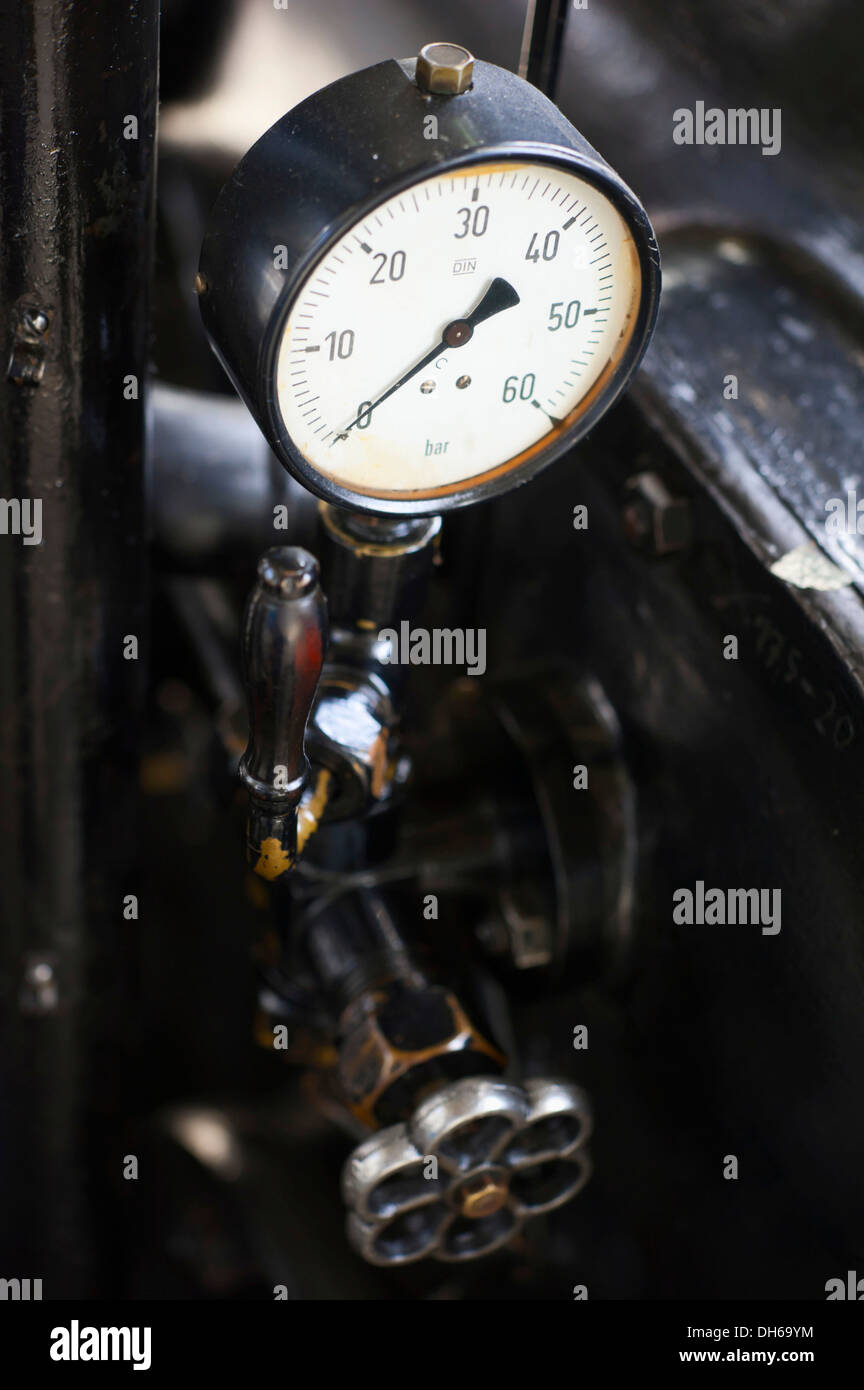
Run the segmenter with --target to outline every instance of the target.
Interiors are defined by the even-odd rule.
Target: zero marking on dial
[[[633,331],[639,305],[638,254],[624,219],[602,191],[561,165],[515,162],[481,163],[433,175],[385,201],[333,243],[302,284],[290,307],[277,357],[276,390],[280,414],[296,448],[316,471],[354,491],[381,497],[449,489],[521,460],[579,417],[582,408],[611,379]]]

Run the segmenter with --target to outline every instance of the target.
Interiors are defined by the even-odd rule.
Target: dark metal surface
[[[859,1180],[864,1151],[858,1079],[863,1065],[860,823],[863,623],[859,537],[827,534],[824,504],[860,479],[864,197],[861,192],[857,54],[864,20],[848,3],[675,3],[667,7],[611,0],[571,14],[556,99],[645,199],[659,227],[668,272],[663,314],[633,394],[579,448],[522,494],[447,520],[442,575],[446,620],[487,626],[490,675],[520,673],[526,660],[573,658],[598,675],[621,721],[624,753],[638,788],[640,843],[637,937],[631,976],[614,989],[511,991],[521,1057],[534,1070],[573,1067],[573,1023],[587,1024],[591,1045],[580,1058],[597,1107],[597,1174],[588,1206],[561,1217],[555,1244],[544,1251],[548,1297],[568,1297],[575,1276],[587,1279],[591,1298],[823,1298],[826,1279],[858,1264],[864,1221]],[[783,928],[775,938],[747,928],[675,927],[671,893],[699,879],[722,886],[759,884],[782,890]],[[783,148],[773,159],[752,148],[675,146],[672,113],[699,100],[720,106],[783,105]],[[649,474],[689,517],[680,545],[634,547],[627,523],[636,479]],[[441,1],[440,29],[491,61],[510,62],[500,8]],[[770,568],[804,544],[840,570],[838,589],[798,588]],[[742,1181],[724,1183],[721,1160],[730,1152],[740,1157]],[[572,531],[575,504],[588,505],[589,529]],[[739,660],[723,660],[724,635],[739,637]],[[499,1298],[508,1276],[489,1272],[488,1296]],[[738,376],[737,399],[724,398],[724,377]],[[429,672],[416,725],[429,717]]]
[[[42,501],[42,543],[27,547],[15,535],[0,536],[0,845],[2,1036],[0,1040],[0,1185],[3,1191],[3,1269],[45,1279],[44,1298],[85,1292],[97,1261],[81,1173],[86,1131],[95,1139],[92,1106],[109,1113],[117,1106],[117,1068],[124,1051],[124,973],[111,942],[135,927],[122,918],[130,852],[134,850],[135,720],[146,641],[143,605],[143,454],[158,46],[158,0],[125,5],[3,0],[0,13],[0,308],[3,326],[3,376],[0,385],[0,494]],[[126,636],[138,636],[139,660],[123,659]],[[113,1062],[94,1050],[111,1028]],[[124,138],[130,115],[137,120],[137,138]]]
[[[571,13],[556,100],[645,198],[664,250],[664,305],[651,348],[630,396],[579,450],[517,500],[503,499],[486,516],[485,584],[469,620],[488,623],[490,662],[518,670],[527,632],[535,652],[585,654],[622,719],[628,761],[639,782],[641,950],[631,984],[613,1001],[581,996],[520,1011],[516,1030],[544,1067],[567,1059],[566,1035],[577,1017],[592,1031],[587,1080],[598,1099],[595,1237],[577,1227],[592,1298],[824,1298],[826,1279],[858,1262],[864,1221],[859,1177],[864,1155],[858,1080],[864,1062],[861,819],[862,652],[864,645],[860,536],[827,533],[825,501],[862,488],[859,456],[864,258],[857,53],[864,28],[860,6],[711,1],[663,7],[627,0]],[[672,892],[699,879],[722,886],[758,884],[782,890],[783,928],[775,938],[744,927],[674,927]],[[675,145],[673,113],[698,101],[720,108],[782,106],[782,151],[769,158],[753,147]],[[634,548],[626,531],[634,477],[650,471],[691,510],[692,543],[662,557]],[[834,590],[799,586],[770,570],[798,547],[837,566]],[[751,1179],[724,1184],[719,1163],[736,1152]],[[500,60],[491,10],[471,19],[487,25],[485,56]],[[569,520],[575,503],[588,505],[590,530],[574,535]],[[726,634],[739,636],[739,660],[722,659]],[[444,4],[441,19],[457,33],[459,5]],[[532,581],[512,584],[516,557]],[[723,396],[728,374],[737,376],[737,397]]]
[[[636,946],[630,978],[581,990],[507,983],[526,1070],[579,1070],[597,1100],[596,1178],[584,1203],[561,1215],[553,1235],[468,1274],[401,1281],[362,1270],[344,1247],[335,1195],[346,1142],[329,1137],[298,1094],[276,1103],[259,1164],[232,1185],[239,1212],[227,1220],[189,1175],[172,1202],[167,1164],[143,1197],[134,1257],[147,1266],[136,1287],[155,1297],[270,1297],[277,1278],[294,1297],[566,1298],[583,1278],[592,1298],[824,1298],[825,1279],[859,1266],[864,1227],[860,1077],[864,1064],[861,822],[864,616],[860,538],[825,532],[825,501],[859,482],[864,244],[858,55],[864,35],[861,9],[846,3],[608,2],[571,13],[557,100],[635,185],[659,220],[668,270],[664,314],[633,394],[581,447],[520,495],[448,519],[428,619],[487,627],[490,676],[522,674],[525,662],[569,658],[598,673],[619,717],[641,825]],[[144,363],[140,308],[127,295],[127,275],[140,290],[146,147],[127,144],[142,179],[90,182],[117,150],[92,113],[134,111],[127,93],[153,81],[151,33],[139,7],[106,9],[84,44],[82,7],[5,5],[0,13],[2,303],[13,370],[1,393],[3,496],[43,496],[46,540],[40,549],[0,535],[2,742],[0,889],[4,1029],[0,1177],[5,1192],[2,1273],[46,1278],[45,1297],[85,1289],[92,1250],[81,1201],[81,1143],[93,1020],[57,982],[110,932],[128,943],[135,924],[121,921],[123,880],[102,891],[87,861],[117,865],[133,839],[111,768],[135,664],[109,661],[117,633],[134,632],[134,512],[140,403],[112,394],[112,378]],[[150,801],[146,1097],[234,1090],[252,1127],[255,1087],[281,1097],[282,1081],[252,1073],[242,1048],[252,1007],[244,950],[253,910],[241,892],[238,825],[207,801],[200,776],[196,795]],[[783,104],[783,154],[771,160],[750,149],[675,147],[671,112],[696,101],[758,104]],[[781,888],[782,932],[673,926],[671,893],[694,880]],[[204,519],[216,518],[213,545],[248,553],[257,500],[271,506],[258,454],[246,474],[233,426]],[[502,877],[511,848],[481,816],[483,789],[471,785],[428,839],[478,853],[479,879]],[[677,548],[634,547],[626,525],[636,479],[651,476],[689,514],[690,533]],[[439,2],[436,27],[493,61],[516,62],[505,24],[521,6]],[[209,484],[206,472],[162,501],[158,525],[170,563],[211,564],[210,541],[195,550],[195,500]],[[770,567],[801,545],[813,547],[851,581],[832,591],[796,587]],[[423,671],[412,681],[413,725],[423,739],[449,672]],[[89,974],[94,1009],[111,992],[122,998],[122,972]],[[113,1057],[122,1064],[132,1025],[127,1014],[112,1028]],[[117,1068],[102,1053],[97,1079],[110,1109]],[[421,888],[443,894],[447,864],[431,863]],[[171,1279],[166,1246],[186,1253],[188,1277]],[[741,1181],[721,1180],[724,1154],[740,1156]],[[179,438],[181,462],[200,447],[194,427]],[[574,1054],[573,1024],[586,1023],[591,1047]],[[726,633],[739,635],[738,662],[721,657]],[[572,531],[575,504],[588,505],[589,530]],[[78,751],[86,745],[101,773],[81,772]],[[110,228],[100,221],[110,190],[119,191]],[[34,285],[52,312],[41,330]],[[738,399],[723,398],[728,373],[738,376]],[[452,923],[435,923],[436,949]]]
[[[720,234],[666,239],[666,310],[636,398],[600,428],[569,470],[531,488],[531,513],[501,501],[476,620],[490,622],[489,647],[503,663],[520,662],[510,631],[531,631],[536,650],[556,653],[566,622],[573,650],[587,652],[622,722],[627,759],[638,780],[641,831],[640,922],[636,968],[614,1023],[583,999],[578,1016],[603,1033],[602,1056],[591,1047],[588,1083],[599,1097],[597,1208],[625,1244],[634,1226],[663,1227],[665,1239],[627,1271],[591,1259],[599,1297],[820,1297],[835,1268],[853,1267],[864,1227],[859,1177],[864,1151],[857,1078],[864,1060],[860,983],[864,970],[859,908],[864,890],[857,844],[861,819],[864,621],[855,538],[825,534],[825,497],[842,496],[857,472],[847,444],[859,434],[861,336],[812,273],[788,267],[776,253]],[[675,927],[672,892],[699,880],[716,886],[759,885],[782,893],[782,929],[764,937],[758,927]],[[693,509],[691,547],[662,557],[633,547],[626,526],[630,478],[648,468]],[[801,588],[770,570],[801,545],[836,564],[839,589]],[[516,1025],[543,1059],[573,1013],[572,1003],[556,1022],[523,1013]],[[726,1197],[713,1173],[728,1152],[749,1165],[754,1184]],[[537,586],[527,595],[507,584],[509,552],[535,568]],[[591,523],[583,544],[567,528],[572,500],[588,506]],[[721,311],[741,332],[706,336],[706,316]],[[739,376],[739,398],[724,402],[722,381],[731,369]],[[739,1251],[758,1228],[760,1249],[743,1262]],[[724,637],[738,637],[738,661],[723,660]],[[661,1151],[674,1134],[674,1159]],[[537,537],[527,558],[525,535]]]

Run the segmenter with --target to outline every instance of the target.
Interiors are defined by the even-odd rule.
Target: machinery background
[[[249,1],[215,25],[213,5],[169,4],[162,23],[163,119],[159,166],[147,521],[141,504],[144,396],[121,412],[86,354],[146,376],[144,280],[153,142],[140,141],[109,199],[90,151],[63,142],[64,174],[52,184],[41,167],[31,72],[50,71],[62,120],[74,123],[94,99],[118,119],[130,108],[128,84],[115,96],[102,71],[129,63],[143,120],[156,98],[154,7],[129,5],[132,27],[105,17],[101,51],[36,0],[29,29],[4,6],[1,31],[4,243],[28,225],[0,285],[11,348],[24,311],[63,307],[40,387],[5,389],[3,494],[50,498],[65,538],[62,553],[1,549],[4,771],[0,784],[4,986],[2,1190],[19,1194],[2,1241],[9,1266],[41,1269],[60,1296],[267,1298],[278,1283],[294,1298],[569,1298],[580,1283],[597,1299],[823,1298],[826,1279],[860,1261],[864,1241],[862,937],[862,554],[859,539],[825,534],[825,505],[859,477],[864,259],[857,61],[864,17],[847,3],[602,3],[569,14],[555,100],[646,201],[662,242],[665,286],[658,331],[632,392],[573,454],[519,492],[446,521],[429,603],[430,622],[488,629],[489,674],[452,690],[449,672],[411,673],[406,737],[417,764],[414,803],[441,815],[402,818],[400,835],[419,875],[409,915],[428,891],[442,894],[433,952],[455,971],[474,971],[484,1008],[529,1073],[576,1075],[594,1103],[593,1180],[575,1203],[528,1225],[516,1245],[474,1265],[372,1270],[345,1246],[338,1176],[350,1143],[297,1070],[251,1043],[257,972],[277,969],[266,906],[242,873],[242,811],[232,773],[245,736],[237,654],[241,605],[278,501],[291,509],[291,544],[314,544],[316,508],[274,465],[205,346],[191,289],[203,226],[215,191],[249,141],[310,86],[430,38],[426,5],[338,1],[266,13]],[[782,889],[782,932],[672,926],[672,892],[695,881]],[[674,145],[672,111],[696,103],[783,108],[783,152]],[[524,6],[437,3],[433,27],[492,62],[517,66]],[[502,902],[487,890],[515,769],[561,839],[536,843]],[[135,707],[140,661],[122,688],[107,654],[127,631],[144,635],[143,539],[152,539],[147,692]],[[557,806],[554,768],[568,770],[587,743],[603,749],[606,776],[588,808]],[[847,582],[835,589],[798,588],[770,567],[807,543],[835,561]],[[273,110],[250,110],[248,45],[283,26],[283,78],[256,72]],[[57,260],[28,201],[40,171],[76,255]],[[295,1060],[315,1062],[316,1025],[296,999]],[[137,820],[123,762],[143,746]],[[121,1155],[137,1153],[148,1181],[123,1182]],[[723,1155],[739,1156],[741,1180],[722,1181]],[[140,920],[123,920],[123,894],[139,894]],[[740,660],[723,660],[724,635],[739,636]],[[588,506],[588,531],[573,531],[572,511]],[[571,1046],[576,1025],[588,1025],[588,1051]],[[198,68],[212,45],[214,90]],[[739,399],[723,400],[727,374],[738,376]],[[217,63],[224,32],[234,63]]]

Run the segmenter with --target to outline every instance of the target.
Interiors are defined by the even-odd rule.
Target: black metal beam
[[[519,65],[519,75],[526,79],[554,101],[562,51],[569,0],[528,0]]]
[[[107,1018],[125,1008],[121,962],[134,924],[122,916],[133,840],[135,725],[145,655],[143,462],[158,66],[158,0],[28,0],[0,0],[0,440],[0,497],[13,506],[0,507],[0,1158],[2,1276],[43,1278],[43,1298],[77,1295],[97,1287],[85,1191],[85,1149],[96,1127],[86,1119],[96,1088],[110,1111],[118,1058],[106,1062]],[[23,517],[32,524],[41,509],[41,535],[5,534]],[[138,637],[138,660],[124,659],[124,639]]]

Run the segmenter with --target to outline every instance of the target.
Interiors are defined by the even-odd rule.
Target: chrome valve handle
[[[239,765],[239,776],[248,788],[247,857],[255,872],[271,881],[294,867],[297,850],[297,810],[310,771],[304,749],[306,727],[322,671],[328,635],[326,602],[320,590],[318,561],[299,546],[270,548],[259,560],[257,581],[248,600],[243,623],[243,672],[249,712],[249,743]]]
[[[532,1079],[521,1085],[480,1077],[460,1080],[445,1086],[420,1104],[409,1121],[383,1129],[354,1149],[343,1170],[343,1194],[349,1210],[347,1226],[349,1242],[368,1261],[377,1265],[401,1265],[428,1257],[450,1262],[477,1259],[510,1242],[528,1217],[551,1211],[573,1198],[589,1179],[591,1168],[585,1145],[592,1128],[589,1100],[581,1089],[562,1080]]]

